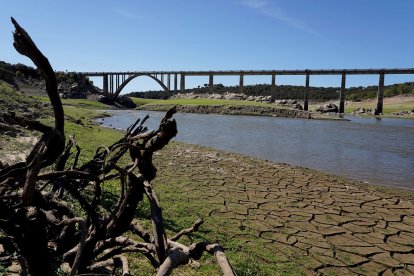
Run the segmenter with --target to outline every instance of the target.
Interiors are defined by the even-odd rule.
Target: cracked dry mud
[[[190,212],[197,212],[206,218],[206,224],[223,223],[219,227],[229,239],[242,240],[244,245],[240,250],[249,250],[254,244],[262,246],[261,250],[251,250],[254,257],[266,262],[295,262],[303,268],[304,273],[317,274],[334,274],[345,275],[352,274],[375,275],[414,275],[414,205],[411,197],[401,197],[396,194],[334,176],[303,168],[294,168],[288,165],[262,161],[234,154],[222,152],[191,145],[174,144],[155,159],[159,170],[158,185],[166,184],[165,190],[172,189],[186,200]],[[177,180],[173,183],[167,183],[172,175]],[[267,256],[278,254],[276,259]]]

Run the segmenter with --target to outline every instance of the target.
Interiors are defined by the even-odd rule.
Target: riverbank
[[[314,112],[285,108],[281,108],[273,106],[245,105],[240,104],[236,105],[228,104],[206,105],[195,105],[177,104],[179,105],[164,103],[166,104],[150,104],[152,103],[135,108],[138,110],[157,111],[161,111],[165,112],[176,105],[177,112],[186,113],[211,114],[228,115],[264,116],[267,116],[283,118],[293,118],[325,120],[347,120],[335,114],[322,114]]]
[[[328,104],[332,102],[310,102],[309,111],[298,110],[288,105],[279,105],[272,103],[268,103],[243,100],[213,99],[201,98],[193,98],[189,99],[185,98],[163,100],[132,98],[133,102],[138,106],[137,110],[164,111],[173,106],[177,106],[180,112],[210,114],[237,115],[267,116],[296,118],[326,119],[337,120],[343,120],[338,114],[334,113],[331,114],[327,113],[323,114],[315,111],[318,107]],[[414,109],[414,95],[402,95],[386,98],[384,98],[384,106],[383,115],[374,117],[384,117],[395,118],[414,119],[414,115],[410,115]],[[345,107],[345,114],[350,115],[355,111],[364,109],[367,112],[356,115],[367,117],[373,117],[370,111],[376,107],[376,99],[357,102],[347,101]],[[333,101],[338,106],[338,102]]]
[[[411,192],[369,186],[339,177],[307,169],[269,162],[235,154],[194,145],[174,142],[154,155],[154,163],[158,170],[157,177],[153,183],[161,204],[169,235],[192,225],[200,215],[205,221],[199,232],[192,235],[192,241],[207,240],[223,244],[230,260],[239,275],[302,275],[306,273],[340,274],[397,273],[414,273],[414,253],[411,241],[414,237],[414,197]],[[80,165],[93,155],[97,147],[110,144],[123,135],[116,130],[99,127],[90,120],[98,114],[95,105],[84,102],[76,103],[72,101],[64,106],[67,119],[65,128],[68,136],[74,133],[77,143],[81,148]],[[212,258],[206,257],[198,263],[194,262],[192,266],[178,269],[177,274],[186,275],[218,275],[219,271]],[[155,274],[150,265],[136,255],[130,255],[131,274]],[[149,211],[149,206],[144,202],[138,210],[146,215]],[[104,191],[109,193],[116,188],[108,181]]]
[[[311,113],[306,111],[283,108],[270,107],[266,106],[240,105],[176,105],[177,110],[177,112],[188,113],[210,114],[231,115],[239,115],[262,116],[285,117],[292,118],[296,118],[311,119],[312,117]],[[148,104],[137,108],[138,110],[161,111],[167,111],[175,105],[171,104]]]

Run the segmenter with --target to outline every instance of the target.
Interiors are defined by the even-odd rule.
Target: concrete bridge
[[[388,74],[414,74],[414,68],[403,68],[385,69],[321,69],[315,70],[311,69],[301,70],[265,70],[211,71],[147,71],[125,72],[80,72],[81,75],[87,77],[103,77],[103,93],[112,95],[115,99],[119,95],[123,88],[132,80],[140,76],[146,76],[151,78],[159,84],[166,92],[169,97],[173,93],[178,92],[178,76],[180,79],[180,92],[184,92],[185,88],[185,76],[209,76],[209,86],[210,92],[213,92],[214,76],[240,76],[239,87],[239,92],[243,94],[243,88],[244,76],[253,75],[268,75],[271,79],[271,92],[276,92],[276,75],[305,75],[304,110],[308,110],[309,96],[310,93],[309,86],[310,75],[342,75],[341,83],[339,112],[344,113],[346,78],[347,75],[379,75],[377,98],[377,104],[376,111],[378,114],[383,112],[384,77]],[[173,78],[173,88],[170,86]]]

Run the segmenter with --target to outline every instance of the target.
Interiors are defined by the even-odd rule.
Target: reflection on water
[[[192,114],[181,113],[175,115],[178,125],[179,134],[174,140],[207,146],[243,154],[263,159],[310,168],[369,182],[375,184],[404,187],[414,190],[414,120],[392,119],[374,119],[350,117],[351,121],[334,121],[293,119],[265,117]],[[164,113],[143,111],[111,111],[113,117],[102,119],[103,125],[126,129],[137,118],[150,114],[151,118],[146,125],[151,129],[156,129]]]

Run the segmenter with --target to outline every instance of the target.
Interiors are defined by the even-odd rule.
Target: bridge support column
[[[114,90],[117,90],[119,86],[119,76],[117,73],[116,78],[116,89]]]
[[[170,83],[171,85],[170,81],[171,82],[170,78],[170,74],[168,74],[167,77],[167,87],[170,92],[171,88],[170,90]]]
[[[212,93],[214,92],[214,83],[213,79],[214,77],[213,75],[209,75],[209,92]]]
[[[113,75],[111,75],[113,74],[109,75],[110,87],[110,91],[108,91],[112,94],[114,92],[113,87]]]
[[[164,85],[164,74],[161,74],[161,81]]]
[[[378,89],[377,98],[377,107],[375,113],[375,115],[379,115],[379,114],[383,113],[383,106],[384,88],[384,71],[380,72]]]
[[[177,93],[178,89],[177,86],[177,84],[178,80],[177,82],[178,75],[176,74],[174,74],[174,93]]]
[[[304,110],[307,111],[308,111],[308,100],[309,94],[308,96],[309,92],[309,78],[310,76],[308,72],[306,75],[305,91],[304,94]]]
[[[105,95],[108,94],[108,75],[106,74],[104,75],[103,76],[103,92]]]
[[[183,74],[181,74],[181,79],[180,88],[180,92],[183,93],[185,92],[185,75]]]
[[[274,97],[276,90],[276,75],[274,74],[272,74],[271,87],[271,93]]]
[[[239,89],[239,93],[242,94],[244,89],[243,90],[244,86],[244,75],[242,74],[240,74]]]
[[[345,102],[346,84],[346,74],[344,71],[342,74],[341,85],[340,98],[339,109],[339,113],[344,113]]]

